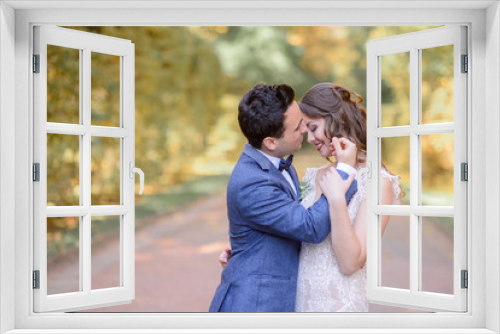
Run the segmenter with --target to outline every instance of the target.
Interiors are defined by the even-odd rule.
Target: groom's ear
[[[269,151],[273,151],[275,150],[277,145],[276,138],[268,137],[266,137],[262,142],[262,146]]]

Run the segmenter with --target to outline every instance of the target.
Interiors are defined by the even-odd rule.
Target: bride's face
[[[336,156],[336,153],[331,141],[331,139],[327,138],[325,134],[325,120],[322,118],[311,118],[303,113],[303,120],[307,127],[307,142],[315,146],[320,155],[326,158]]]

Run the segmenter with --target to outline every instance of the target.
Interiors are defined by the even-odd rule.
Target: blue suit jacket
[[[298,200],[300,196],[297,175],[292,167],[292,178],[295,184],[297,195],[284,177],[266,157],[247,143],[231,175],[227,190],[227,204],[229,223],[229,233],[232,252],[232,256],[221,276],[221,282],[216,291],[210,307],[210,312],[294,312],[295,305],[298,265],[301,242],[314,243],[321,243],[330,232],[330,224],[328,204],[326,199],[323,195],[311,208],[305,209]],[[357,189],[357,184],[355,180],[345,196],[348,202]],[[344,172],[339,170],[340,175],[345,179],[349,176]]]

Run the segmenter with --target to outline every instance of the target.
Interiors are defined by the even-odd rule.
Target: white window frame
[[[467,244],[466,240],[467,214],[467,194],[469,182],[461,181],[460,165],[467,162],[467,143],[468,139],[466,126],[467,106],[467,73],[462,73],[461,59],[467,52],[466,27],[457,25],[432,29],[374,40],[367,44],[367,141],[368,147],[367,164],[372,167],[368,176],[367,227],[367,296],[370,301],[405,307],[410,306],[433,311],[467,311],[467,290],[461,287],[461,271],[467,269]],[[422,124],[422,50],[435,48],[452,45],[453,73],[454,90],[453,117],[450,122]],[[427,292],[422,289],[422,217],[452,217],[454,222],[453,235],[453,256],[452,293],[448,294]],[[422,189],[422,150],[421,135],[450,134],[454,134],[453,141],[453,153],[454,175],[453,179],[454,205],[448,206],[436,206],[422,205],[420,197]],[[409,224],[409,261],[407,269],[409,273],[409,289],[400,289],[384,286],[381,281],[382,275],[382,240],[380,219],[383,215],[407,216]],[[383,74],[381,66],[383,56],[408,53],[409,57],[409,102],[408,109],[409,125],[387,126],[382,125],[382,98],[381,87]],[[381,176],[382,139],[391,137],[408,138],[409,144],[409,152],[394,152],[400,154],[408,153],[410,180],[410,190],[406,195],[409,199],[409,205],[381,205],[380,186]]]
[[[134,107],[135,85],[134,65],[135,51],[134,44],[127,40],[56,27],[42,25],[34,27],[34,53],[39,55],[39,73],[33,74],[34,92],[34,162],[40,164],[39,181],[34,184],[34,253],[34,270],[39,270],[39,288],[34,290],[34,310],[38,312],[79,310],[128,303],[134,299],[135,293],[135,200],[133,171],[131,178],[129,171],[133,168],[135,156],[135,111]],[[78,50],[79,59],[74,59],[79,65],[80,123],[76,124],[52,123],[47,121],[47,45],[53,45]],[[79,292],[48,294],[47,269],[47,217],[79,217]],[[47,206],[47,134],[78,135],[79,139],[80,200],[78,206]],[[92,51],[119,57],[120,104],[118,108],[121,122],[116,127],[91,125],[91,57]],[[92,290],[91,263],[91,216],[118,216],[119,225],[120,245],[119,249],[120,259],[119,286]],[[119,140],[120,160],[119,203],[115,205],[96,205],[91,203],[91,143],[93,138],[109,137]]]
[[[499,246],[500,242],[500,179],[498,169],[500,162],[500,137],[498,133],[500,101],[500,13],[498,1],[332,1],[236,1],[230,2],[150,1],[26,1],[4,0],[0,5],[0,129],[0,294],[0,333],[76,333],[85,328],[87,333],[125,332],[130,333],[202,333],[240,332],[283,332],[288,328],[289,332],[344,333],[500,333],[500,289],[498,285],[500,278]],[[468,144],[470,188],[468,245],[470,252],[468,301],[468,313],[396,314],[105,314],[34,314],[31,284],[33,211],[31,169],[33,121],[30,100],[33,92],[29,70],[31,62],[32,28],[35,24],[82,25],[333,25],[422,25],[463,24],[469,27],[469,100],[468,131],[470,135]],[[126,5],[129,9],[115,8]]]

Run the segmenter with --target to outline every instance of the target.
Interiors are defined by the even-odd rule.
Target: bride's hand
[[[327,200],[336,202],[341,201],[345,201],[345,194],[349,188],[354,179],[356,175],[352,173],[347,180],[343,180],[336,169],[332,167],[329,167],[324,174],[320,179],[319,184],[321,189]]]
[[[231,249],[227,248],[220,254],[219,259],[219,261],[223,269],[224,268],[225,268],[228,262],[231,257]]]
[[[337,157],[337,161],[348,164],[355,168],[357,159],[357,148],[355,143],[344,137],[338,138],[333,136],[331,146],[332,144],[332,150],[336,151],[335,152]]]

